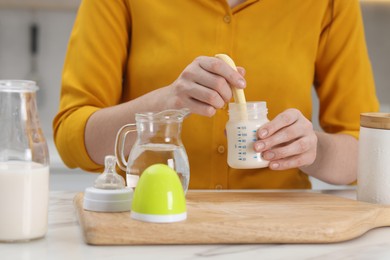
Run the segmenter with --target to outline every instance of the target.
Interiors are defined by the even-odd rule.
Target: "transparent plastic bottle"
[[[229,103],[229,120],[226,125],[228,148],[228,157],[227,162],[230,167],[238,169],[246,169],[263,168],[269,166],[269,161],[263,160],[261,153],[259,153],[254,150],[254,143],[257,139],[256,133],[260,127],[269,121],[267,117],[268,110],[267,109],[266,102],[248,102],[244,104],[236,103]]]

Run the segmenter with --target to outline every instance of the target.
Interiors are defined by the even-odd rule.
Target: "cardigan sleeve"
[[[122,0],[101,1],[85,0],[81,3],[70,38],[64,65],[62,79],[62,85],[59,110],[53,122],[54,138],[59,154],[66,165],[71,168],[78,167],[90,171],[100,170],[102,166],[94,163],[90,158],[85,148],[84,137],[85,127],[89,117],[95,112],[100,109],[118,104],[121,100],[123,75],[127,61],[130,27],[130,13],[126,2]]]
[[[320,119],[320,124],[324,131],[330,133],[343,133],[352,135],[358,138],[360,123],[360,113],[378,111],[379,105],[376,95],[374,80],[365,40],[364,30],[359,1],[355,0],[332,0],[330,6],[330,14],[327,21],[324,22],[322,34],[320,38],[318,53],[315,65],[315,77],[314,84],[319,99],[320,109],[319,113]]]

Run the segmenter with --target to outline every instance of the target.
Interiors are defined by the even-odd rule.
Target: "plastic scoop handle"
[[[233,97],[236,103],[238,103],[245,104],[246,102],[245,94],[243,89],[239,89],[233,86],[232,87]],[[224,61],[225,62],[232,68],[236,71],[238,71],[234,62],[228,55],[224,54],[216,54],[215,57]]]

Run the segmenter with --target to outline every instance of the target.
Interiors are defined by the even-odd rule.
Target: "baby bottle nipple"
[[[105,157],[105,167],[104,171],[95,181],[94,187],[100,189],[109,189],[107,190],[120,189],[125,188],[125,182],[124,178],[117,173],[115,169],[116,163],[116,157],[111,155],[109,155]]]
[[[94,187],[90,187],[86,188],[84,195],[83,207],[85,210],[103,212],[119,212],[130,211],[131,207],[132,200],[133,194],[133,190],[125,186],[125,182],[124,178],[117,173],[115,169],[116,165],[116,157],[111,155],[105,156],[105,168],[102,174],[95,180]]]
[[[239,115],[241,120],[246,121],[248,120],[247,109],[245,94],[243,89],[239,89],[233,86],[232,87],[232,91],[234,100],[237,105],[237,108],[239,112],[238,115]],[[215,57],[222,60],[227,63],[230,67],[236,71],[237,71],[236,65],[235,64],[231,57],[225,54],[216,54]]]

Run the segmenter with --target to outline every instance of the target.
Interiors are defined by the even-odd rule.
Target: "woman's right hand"
[[[89,117],[86,127],[85,134],[85,138],[86,148],[90,157],[95,163],[103,165],[105,155],[109,154],[114,150],[116,133],[124,125],[130,123],[134,123],[135,114],[147,111],[160,111],[168,109],[174,109],[189,108],[191,113],[212,117],[218,108],[222,108],[227,101],[228,103],[232,96],[230,85],[240,88],[244,88],[246,83],[243,77],[244,73],[244,69],[238,68],[238,72],[233,69],[225,62],[215,57],[198,57],[192,63],[187,66],[176,80],[171,84],[165,87],[159,88],[135,99],[114,106],[108,107],[98,110]],[[130,147],[136,137],[132,135],[134,137],[129,137],[126,147]]]
[[[190,109],[190,112],[201,115],[210,117],[214,115],[217,109],[222,108],[232,97],[232,91],[230,86],[241,88],[245,88],[246,82],[244,78],[245,70],[240,67],[237,68],[238,72],[233,69],[226,63],[218,58],[212,57],[200,56],[187,66],[175,81],[164,89],[166,99],[161,100],[167,108],[173,108],[177,109],[186,107]]]

